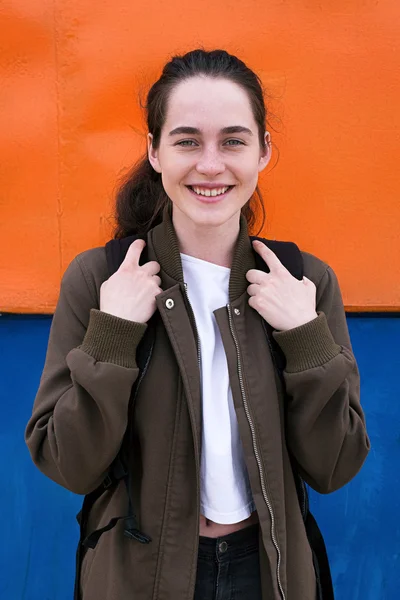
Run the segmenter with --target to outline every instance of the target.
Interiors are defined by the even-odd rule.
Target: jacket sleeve
[[[298,466],[299,473],[310,486],[320,493],[329,493],[343,486],[357,474],[367,456],[370,445],[366,430],[364,415],[360,403],[360,383],[358,367],[352,350],[341,293],[334,271],[328,265],[317,287],[317,318],[299,327],[283,332],[273,332],[274,336],[286,356],[284,376],[288,397],[286,438],[288,447]]]
[[[102,481],[109,467],[119,450],[127,424],[128,407],[132,386],[139,373],[136,364],[136,348],[146,328],[146,324],[136,323],[110,315],[97,309],[98,302],[89,286],[85,267],[77,256],[70,264],[62,280],[59,298],[52,322],[45,363],[31,417],[26,428],[25,439],[34,462],[41,471],[56,482],[76,493],[85,494],[96,488]]]

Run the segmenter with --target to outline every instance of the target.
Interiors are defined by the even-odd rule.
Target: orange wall
[[[400,183],[398,166],[400,127],[400,9],[397,0],[382,2],[374,0],[294,0],[290,2],[251,0],[230,3],[201,0],[185,6],[180,2],[133,2],[126,0],[105,0],[97,4],[87,0],[19,0],[0,7],[0,311],[49,313],[55,308],[60,278],[70,260],[81,250],[105,243],[110,233],[109,219],[116,180],[145,148],[144,125],[137,99],[140,89],[145,92],[170,54],[187,51],[201,44],[207,48],[222,47],[237,54],[256,70],[275,98],[271,105],[283,122],[279,132],[272,135],[280,151],[280,160],[273,172],[261,174],[269,224],[263,234],[279,239],[290,239],[329,262],[338,274],[348,310],[400,310]]]

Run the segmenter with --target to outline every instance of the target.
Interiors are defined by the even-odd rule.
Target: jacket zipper
[[[275,516],[273,510],[272,505],[267,493],[265,476],[260,455],[254,424],[250,413],[243,377],[239,344],[234,328],[231,309],[231,304],[227,305],[230,329],[236,348],[239,380],[243,403],[247,419],[251,432],[254,453],[258,467],[263,497],[269,511],[271,520],[271,537],[278,555],[277,570],[277,577],[278,585],[282,600],[286,600],[285,594],[283,588],[280,575],[281,557],[281,552],[276,538],[275,527]]]
[[[296,473],[294,472],[295,483],[297,489],[297,480],[299,483],[301,496],[299,498],[300,509],[302,514],[303,520],[305,522],[308,510],[308,505],[307,494],[304,481],[298,474],[296,479]],[[267,330],[264,319],[262,319],[262,323],[270,351],[275,370],[279,377],[281,381],[282,385],[283,393],[285,393],[285,383],[281,371],[278,366],[275,354],[268,331]]]
[[[201,360],[201,353],[200,340],[197,326],[193,309],[188,296],[187,287],[188,287],[186,282],[183,282],[184,293],[189,309],[189,317],[194,327],[195,335],[196,339],[197,355],[199,374],[200,390],[200,399],[202,402],[202,383]],[[195,548],[195,560],[197,564],[198,548],[199,531],[200,507],[200,485],[198,482],[198,509],[199,515],[198,515],[196,531]],[[199,482],[200,476],[200,462],[202,456],[198,455],[198,461],[196,461],[198,466],[198,470]],[[190,410],[191,418],[194,425],[195,420],[192,414],[192,410]],[[194,593],[194,588],[191,592]],[[201,443],[201,440],[198,441]]]
[[[154,341],[150,349],[145,365],[140,375],[139,379],[135,388],[135,391],[132,400],[132,404],[133,404],[137,396],[139,388],[146,373],[151,359],[154,345]]]

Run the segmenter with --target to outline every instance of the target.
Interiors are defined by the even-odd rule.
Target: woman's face
[[[265,133],[267,144],[266,151],[260,148],[258,130],[246,92],[238,85],[228,80],[203,77],[194,77],[177,85],[170,96],[166,119],[161,135],[159,148],[155,150],[151,146],[152,134],[148,134],[148,155],[153,168],[162,175],[162,182],[166,193],[173,203],[173,220],[183,226],[212,227],[230,224],[237,226],[241,209],[251,197],[256,187],[259,173],[269,162],[271,154],[269,134]]]

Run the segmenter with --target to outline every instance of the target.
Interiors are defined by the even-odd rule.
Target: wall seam
[[[62,222],[63,210],[61,194],[61,141],[60,137],[61,129],[60,87],[59,52],[59,24],[57,18],[57,0],[53,0],[53,12],[54,42],[55,76],[56,102],[56,116],[57,130],[56,134],[57,138],[57,164],[56,169],[57,191],[57,215],[59,264],[59,276],[61,280],[63,263],[62,256]]]

